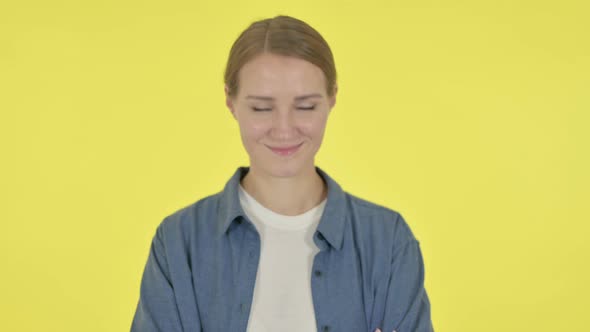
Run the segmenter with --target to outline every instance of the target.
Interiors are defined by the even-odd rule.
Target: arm
[[[140,296],[132,323],[131,332],[154,332],[158,331],[167,332],[179,332],[183,331],[168,268],[168,264],[166,256],[166,249],[162,240],[161,228],[159,227],[152,241],[148,259],[143,274],[141,283]]]
[[[433,332],[430,310],[430,303],[424,285],[424,268],[423,259],[418,241],[412,238],[404,245],[400,247],[394,252],[391,264],[391,272],[387,286],[383,319],[381,326],[381,331],[386,332],[396,331],[397,332]]]

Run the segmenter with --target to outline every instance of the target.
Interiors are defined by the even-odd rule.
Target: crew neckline
[[[306,228],[320,219],[327,201],[327,197],[321,202],[315,206],[301,214],[293,216],[284,215],[271,210],[266,207],[259,202],[245,190],[241,184],[239,186],[239,197],[245,211],[249,214],[253,214],[264,225],[285,230],[297,230]]]

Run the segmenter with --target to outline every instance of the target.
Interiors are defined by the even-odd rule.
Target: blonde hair
[[[296,57],[307,61],[317,66],[323,71],[326,81],[326,89],[328,97],[332,97],[336,92],[336,70],[333,55],[328,44],[316,30],[306,23],[296,18],[284,15],[279,15],[274,17],[253,22],[249,27],[242,32],[231,47],[224,75],[224,81],[228,89],[228,95],[233,98],[238,95],[239,83],[239,72],[243,65],[257,56],[266,53]]]

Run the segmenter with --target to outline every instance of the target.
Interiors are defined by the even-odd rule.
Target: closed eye
[[[307,107],[300,107],[297,109],[306,110],[313,110],[315,109],[315,105]]]
[[[255,111],[270,111],[273,109],[269,108],[262,108],[252,107],[252,110]],[[303,110],[313,110],[315,109],[315,105],[307,107],[298,107],[298,109]]]

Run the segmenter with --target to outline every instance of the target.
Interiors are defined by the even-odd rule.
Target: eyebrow
[[[267,100],[271,101],[275,99],[275,98],[267,96],[259,96],[250,95],[246,96],[246,99],[252,99]],[[297,100],[302,100],[314,97],[324,97],[320,94],[316,93],[314,94],[310,94],[306,95],[298,96],[293,99]]]

